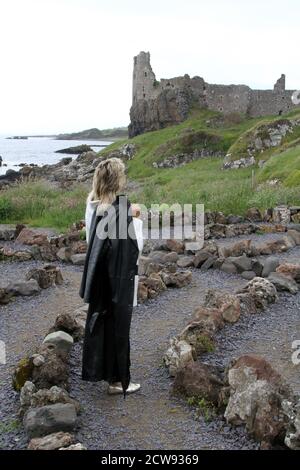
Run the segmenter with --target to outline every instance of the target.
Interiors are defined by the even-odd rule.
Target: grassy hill
[[[158,162],[167,156],[182,152],[188,153],[205,145],[208,149],[230,153],[238,147],[239,151],[234,153],[236,159],[246,155],[247,142],[253,130],[283,119],[300,119],[300,110],[284,116],[251,119],[236,115],[224,117],[211,111],[195,111],[189,119],[181,124],[141,135],[129,140],[124,140],[107,147],[99,153],[99,156],[106,156],[126,142],[132,143],[137,147],[133,159],[128,161],[128,174],[130,178],[140,183],[140,189],[131,194],[132,199],[147,205],[154,203],[204,203],[207,210],[220,210],[227,214],[231,213],[240,214],[250,207],[256,206],[262,209],[281,203],[300,204],[299,160],[300,156],[299,128],[297,127],[294,134],[289,134],[279,147],[270,149],[258,155],[257,161],[264,159],[268,161],[263,168],[255,167],[233,170],[222,170],[223,160],[217,157],[196,160],[179,168],[154,168],[153,163]],[[275,187],[268,185],[266,181],[278,178],[282,183]]]
[[[56,138],[58,140],[109,140],[111,141],[128,137],[128,131],[127,127],[119,127],[121,128],[116,128],[100,130],[96,128],[94,128],[82,131],[76,133],[62,134],[57,135]]]

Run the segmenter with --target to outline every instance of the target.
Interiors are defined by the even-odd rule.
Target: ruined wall
[[[244,85],[219,85],[206,83],[203,78],[197,76],[192,78],[188,75],[167,79],[157,80],[150,63],[150,52],[141,52],[134,59],[132,102],[130,114],[129,136],[132,137],[147,131],[156,130],[171,124],[182,122],[187,118],[192,107],[206,108],[226,114],[231,113],[241,113],[252,117],[283,114],[296,107],[291,100],[293,90],[285,90],[285,75],[281,76],[275,84],[273,90],[254,90]]]

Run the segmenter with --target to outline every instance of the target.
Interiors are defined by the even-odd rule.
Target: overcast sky
[[[0,42],[1,46],[0,91],[0,134],[53,133],[83,130],[92,127],[104,128],[128,125],[131,99],[133,56],[142,50],[150,51],[152,66],[157,79],[189,74],[202,76],[206,81],[213,83],[243,83],[255,88],[271,88],[281,73],[287,73],[287,87],[300,90],[299,43],[300,0],[115,0],[0,0]]]

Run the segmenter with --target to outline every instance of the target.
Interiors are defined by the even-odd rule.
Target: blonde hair
[[[117,158],[111,158],[101,161],[97,166],[93,177],[92,190],[89,194],[88,200],[93,201],[98,200],[102,202],[112,203],[114,200],[118,192],[124,189],[126,183],[125,166],[121,159]]]

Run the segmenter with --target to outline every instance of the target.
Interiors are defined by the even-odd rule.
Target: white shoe
[[[122,386],[120,382],[118,382],[114,384],[110,384],[108,387],[108,394],[123,394],[123,390]],[[131,381],[126,391],[126,393],[133,393],[139,390],[141,386],[137,383],[133,383]]]

